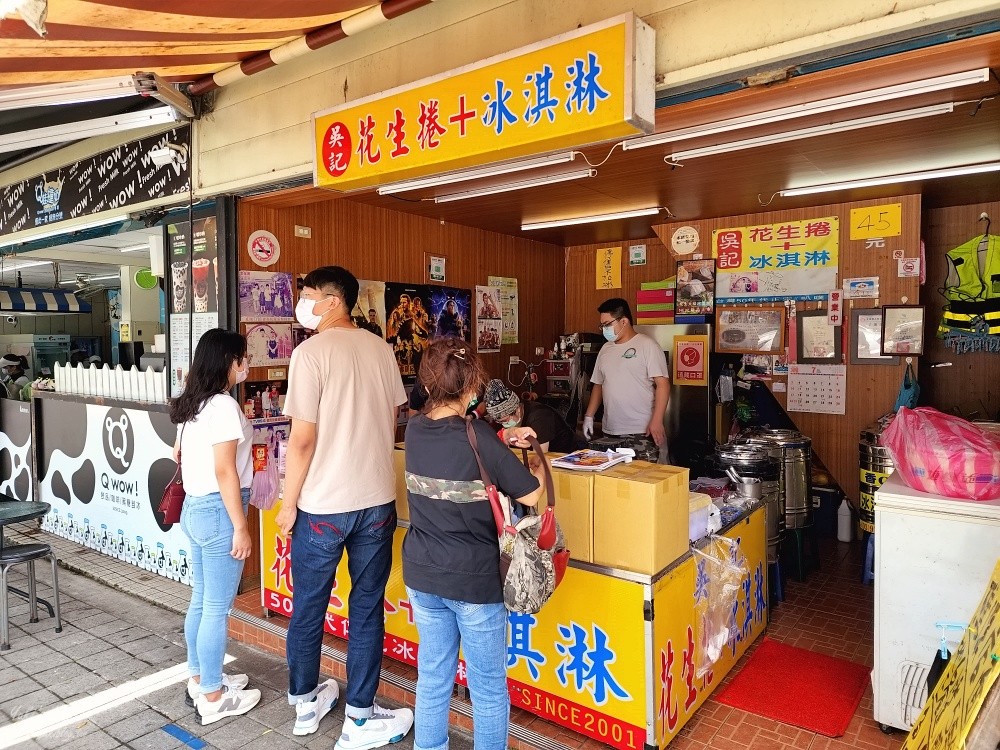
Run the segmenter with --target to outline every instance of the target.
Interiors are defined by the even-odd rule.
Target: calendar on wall
[[[789,369],[787,395],[787,411],[836,414],[846,414],[846,365],[824,365],[790,364]]]

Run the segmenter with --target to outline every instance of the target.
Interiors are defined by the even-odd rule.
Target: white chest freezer
[[[875,720],[884,725],[909,730],[927,699],[926,678],[941,637],[934,624],[942,620],[967,624],[980,600],[1000,556],[1000,500],[985,502],[951,498],[920,492],[907,486],[897,473],[889,477],[875,495],[875,615],[873,688]],[[962,634],[950,630],[946,634],[953,651]]]

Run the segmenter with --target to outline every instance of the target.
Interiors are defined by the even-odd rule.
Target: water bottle
[[[846,498],[844,498],[838,510],[838,524],[837,537],[839,542],[850,542],[852,539],[852,515],[851,508]]]

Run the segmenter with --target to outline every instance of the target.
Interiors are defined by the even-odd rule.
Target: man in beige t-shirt
[[[348,270],[330,265],[307,274],[295,314],[300,324],[318,332],[294,349],[284,412],[293,421],[287,450],[284,495],[275,521],[282,532],[291,535],[293,606],[286,647],[289,675],[288,701],[296,708],[295,735],[315,733],[323,716],[336,704],[340,691],[334,679],[319,684],[320,659],[326,612],[338,565],[346,549],[351,585],[349,600],[350,638],[348,643],[346,720],[336,750],[367,750],[397,741],[411,729],[414,714],[408,709],[389,710],[376,704],[384,635],[383,600],[392,561],[393,536],[396,527],[393,446],[397,408],[407,400],[393,352],[387,342],[353,324],[350,314],[356,303],[360,286]]]

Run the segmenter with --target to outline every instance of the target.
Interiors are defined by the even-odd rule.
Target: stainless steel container
[[[859,529],[863,532],[873,533],[875,529],[874,522],[874,493],[894,471],[895,467],[887,449],[881,443],[881,434],[891,421],[890,419],[882,419],[861,431],[859,442],[859,464],[860,468],[859,501]]]
[[[770,447],[771,453],[779,462],[779,488],[783,497],[785,522],[786,528],[796,529],[808,526],[811,522],[811,439],[794,430],[780,429],[758,429],[740,437],[748,444]]]
[[[769,561],[777,558],[777,547],[783,537],[785,526],[785,517],[783,497],[779,488],[779,463],[764,447],[737,443],[731,443],[716,447],[716,458],[723,470],[731,466],[740,476],[760,480],[761,499],[765,504],[766,531]]]

